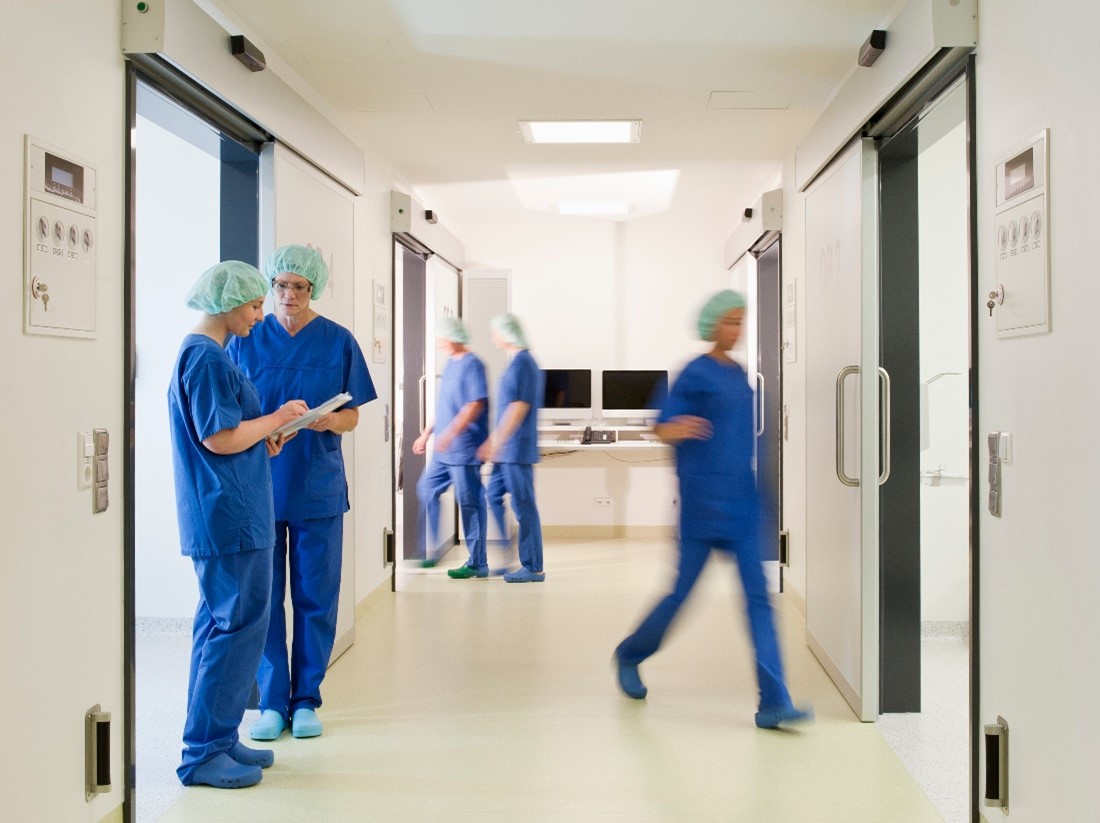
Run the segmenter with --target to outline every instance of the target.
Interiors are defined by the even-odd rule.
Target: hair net
[[[293,244],[283,246],[275,250],[267,259],[264,271],[270,282],[280,273],[293,273],[305,279],[312,284],[311,298],[315,300],[321,296],[330,276],[328,268],[322,256],[317,250],[300,245]]]
[[[697,328],[700,339],[709,341],[714,339],[715,328],[719,320],[731,311],[740,308],[745,308],[746,304],[744,297],[740,293],[726,288],[712,296],[701,309],[697,321]]]
[[[264,299],[269,289],[268,283],[260,271],[250,264],[241,261],[231,260],[218,263],[207,270],[192,287],[187,297],[187,306],[210,314],[221,314],[253,300]]]
[[[502,313],[493,317],[490,323],[491,329],[499,335],[508,343],[519,348],[526,349],[528,345],[519,320],[513,313]]]
[[[469,335],[467,330],[461,320],[451,317],[443,317],[437,322],[436,329],[437,337],[445,339],[453,343],[465,345],[469,342]]]

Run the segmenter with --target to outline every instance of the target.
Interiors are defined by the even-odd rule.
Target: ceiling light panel
[[[640,143],[641,120],[622,120],[620,121],[520,121],[520,127],[525,141],[529,143],[554,144]]]

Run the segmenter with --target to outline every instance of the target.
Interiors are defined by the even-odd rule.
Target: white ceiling
[[[556,200],[633,201],[633,217],[659,213],[682,219],[713,218],[734,223],[741,210],[752,203],[855,65],[859,45],[886,19],[897,0],[402,0],[215,0],[251,28],[325,98],[410,182],[422,200],[447,222],[598,219],[549,215]],[[642,141],[636,145],[529,145],[522,140],[517,121],[529,119],[642,119]]]

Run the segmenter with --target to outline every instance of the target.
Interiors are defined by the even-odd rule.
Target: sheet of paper
[[[315,407],[302,416],[279,427],[270,436],[287,435],[295,432],[309,425],[320,418],[344,405],[352,399],[351,395],[345,392],[339,394]]]

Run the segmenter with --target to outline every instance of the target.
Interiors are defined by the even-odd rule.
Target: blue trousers
[[[466,566],[484,570],[488,565],[486,550],[486,498],[480,475],[480,465],[448,465],[433,459],[418,480],[417,489],[420,508],[419,540],[425,558],[433,558],[438,549],[439,535],[439,498],[450,486],[454,486],[469,557]]]
[[[335,516],[297,521],[276,521],[276,536],[267,637],[257,675],[260,693],[260,708],[278,711],[289,719],[297,708],[317,708],[322,704],[320,688],[326,672],[335,638],[343,552],[343,514]],[[286,630],[285,599],[288,575],[292,609],[292,646],[288,653]]]
[[[520,562],[526,568],[535,572],[543,572],[543,548],[541,524],[535,497],[533,466],[529,464],[498,463],[493,466],[486,494],[489,506],[502,534],[507,534],[504,515],[503,497],[506,491],[510,496],[512,508],[516,516],[518,527],[518,549]]]
[[[760,710],[791,707],[791,699],[786,686],[772,610],[760,557],[759,543],[755,536],[741,540],[708,540],[681,538],[678,574],[671,593],[661,599],[633,633],[620,644],[616,651],[617,656],[625,663],[639,664],[658,650],[667,630],[690,593],[714,548],[731,553],[735,556],[745,595],[750,631],[755,651],[757,677],[760,695]]]
[[[190,785],[194,772],[201,764],[232,747],[236,741],[263,647],[267,630],[272,566],[270,550],[254,550],[219,556],[192,558],[198,580],[199,600],[193,623],[193,641],[188,688],[187,712],[183,736],[184,750],[177,774],[183,785]]]

